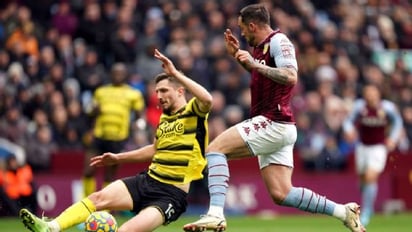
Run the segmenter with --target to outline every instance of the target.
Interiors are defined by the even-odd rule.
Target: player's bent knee
[[[106,204],[104,194],[103,195],[102,191],[98,191],[93,193],[88,196],[89,200],[91,200],[96,207],[96,210],[101,210],[106,209]]]
[[[288,194],[282,191],[276,190],[270,190],[269,192],[273,202],[278,205],[281,205],[282,201],[283,202],[287,195]]]

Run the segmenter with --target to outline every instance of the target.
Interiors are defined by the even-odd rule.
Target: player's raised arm
[[[159,51],[156,48],[155,51],[154,56],[162,62],[162,66],[166,74],[170,75],[174,77],[192,94],[196,97],[196,101],[199,106],[199,109],[203,112],[209,112],[211,108],[212,104],[212,97],[210,93],[202,86],[183,74],[183,73],[177,70],[172,61]]]

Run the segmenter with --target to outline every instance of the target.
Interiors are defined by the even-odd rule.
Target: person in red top
[[[227,159],[235,159],[253,156],[257,156],[260,168],[260,172],[273,201],[282,206],[294,207],[304,211],[329,215],[338,218],[352,231],[365,231],[359,220],[360,208],[357,203],[338,204],[306,188],[293,186],[291,181],[293,169],[293,149],[297,136],[297,131],[290,103],[292,95],[292,91],[298,80],[298,70],[294,46],[285,34],[280,31],[271,28],[269,12],[263,4],[253,4],[245,7],[239,12],[238,23],[242,35],[253,49],[253,54],[240,48],[239,41],[228,28],[224,33],[227,51],[241,65],[251,73],[251,105],[250,118],[231,127],[214,139],[207,148],[206,156],[208,163],[208,178],[210,198],[210,203],[208,213],[195,222],[184,225],[183,230],[188,231],[200,231],[207,230],[222,231],[226,229],[226,222],[223,211],[229,179],[229,172]]]

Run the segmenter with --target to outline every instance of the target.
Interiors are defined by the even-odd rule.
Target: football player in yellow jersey
[[[133,88],[127,84],[128,69],[124,63],[115,63],[111,69],[111,83],[100,87],[95,90],[93,97],[93,103],[91,108],[89,114],[95,118],[93,130],[93,140],[86,152],[83,182],[84,196],[87,196],[96,190],[96,182],[94,176],[95,172],[95,168],[89,165],[89,161],[92,156],[106,152],[118,153],[122,151],[129,136],[131,121],[133,114],[137,120],[144,108],[144,99],[140,91]],[[117,168],[117,164],[104,169],[104,181],[103,186],[105,186],[114,180]]]
[[[152,161],[148,170],[134,176],[114,181],[100,191],[95,192],[68,208],[52,221],[46,221],[37,217],[25,209],[20,211],[20,216],[25,226],[30,230],[36,232],[54,232],[61,231],[85,221],[92,212],[100,210],[131,210],[137,214],[120,226],[118,232],[145,232],[152,231],[161,226],[176,220],[187,208],[187,195],[189,191],[191,181],[202,178],[202,171],[206,164],[204,153],[208,140],[207,118],[212,106],[212,96],[206,89],[177,70],[172,62],[156,49],[154,56],[163,63],[164,72],[156,77],[156,93],[159,101],[159,105],[163,110],[153,144],[134,150],[115,154],[110,152],[91,158],[91,166],[113,165],[122,163]],[[194,97],[188,102],[185,97],[185,90],[189,91]]]

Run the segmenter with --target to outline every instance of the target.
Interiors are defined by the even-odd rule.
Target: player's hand
[[[98,167],[103,166],[107,166],[114,165],[118,163],[118,159],[117,155],[113,153],[108,152],[98,156],[92,157],[90,160],[90,166]]]
[[[393,151],[394,149],[395,151],[396,146],[396,142],[391,139],[387,138],[389,139],[386,139],[385,144],[388,151],[389,152]]]
[[[344,138],[347,142],[352,143],[356,142],[357,138],[357,136],[356,132],[352,130],[353,131],[349,131],[345,133],[344,134]]]
[[[226,48],[228,52],[231,56],[235,57],[236,53],[238,52],[240,48],[240,44],[238,39],[234,36],[230,29],[226,29],[226,30],[224,33],[225,42]]]
[[[236,53],[235,57],[238,62],[244,67],[248,70],[251,70],[255,68],[257,64],[254,60],[250,53],[248,51],[244,50],[240,50]]]
[[[156,58],[162,62],[162,67],[164,71],[166,74],[174,76],[176,72],[178,72],[174,65],[172,61],[163,54],[157,49],[155,49],[154,53],[154,57]]]

